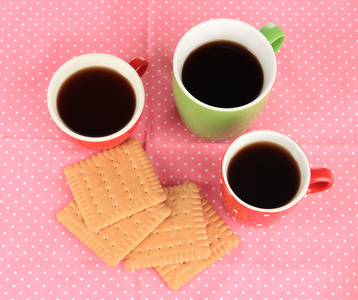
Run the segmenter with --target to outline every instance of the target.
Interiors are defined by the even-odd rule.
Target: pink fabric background
[[[204,1],[133,1],[117,0],[88,2],[67,0],[55,1],[3,1],[0,10],[0,217],[0,298],[5,299],[191,299],[358,299],[358,240],[357,143],[358,95],[357,91],[358,43],[357,1],[291,1],[287,0],[255,1],[208,0]],[[116,55],[128,61],[136,55],[144,55],[149,61],[149,71],[142,77],[146,91],[146,105],[143,117],[133,136],[138,138],[149,156],[162,184],[168,186],[192,179],[199,184],[203,193],[240,239],[240,245],[214,265],[206,269],[178,291],[172,292],[153,269],[128,272],[121,262],[116,268],[109,268],[56,220],[56,214],[73,198],[63,173],[64,167],[96,152],[72,144],[59,134],[47,111],[46,92],[52,74],[67,60],[79,54],[101,52]],[[231,219],[223,205],[219,184],[221,158],[230,142],[210,142],[193,135],[182,123],[175,107],[171,86],[172,58],[175,47],[181,36],[190,28],[200,22],[219,17],[239,19],[259,28],[268,22],[276,22],[288,34],[285,44],[277,55],[278,75],[267,106],[250,130],[269,129],[285,133],[301,144],[314,167],[328,167],[334,171],[336,183],[330,191],[307,196],[289,216],[271,228],[251,229]]]

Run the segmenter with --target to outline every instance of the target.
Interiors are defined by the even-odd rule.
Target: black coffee
[[[215,107],[229,108],[241,106],[247,104],[256,99],[262,89],[264,77],[262,68],[260,63],[254,54],[245,47],[239,44],[229,41],[215,41],[203,45],[192,52],[187,58],[184,63],[182,73],[182,80],[185,87],[193,96],[202,102]]]
[[[130,120],[134,113],[136,105],[136,101],[134,89],[128,80],[116,71],[109,68],[101,67],[88,67],[70,76],[62,85],[59,91],[57,101],[57,108],[60,116],[63,121],[70,129],[79,134],[90,137],[98,137],[110,135],[123,128]]]
[[[233,157],[229,163],[227,175],[230,187],[239,198],[250,205],[260,208],[278,208],[290,202],[297,192],[301,181],[301,176],[298,164],[291,154],[287,150],[276,144],[268,142],[258,142],[242,149]]]

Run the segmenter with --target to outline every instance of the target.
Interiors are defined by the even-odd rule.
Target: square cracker
[[[74,164],[66,167],[64,171],[71,190],[89,231],[95,232],[147,208],[162,202],[166,200],[166,195],[148,158],[144,150],[137,139],[131,139],[116,147],[106,150]]]
[[[232,230],[224,222],[216,212],[209,202],[204,198],[202,198],[202,203],[204,216],[211,253],[209,257],[205,259],[201,259],[191,262],[180,264],[167,265],[162,267],[157,267],[156,269],[160,275],[172,290],[178,290],[183,285],[200,272],[207,267],[210,266],[239,244],[239,240],[237,236],[233,234]]]
[[[96,233],[88,231],[77,205],[75,201],[71,201],[66,207],[57,214],[57,219],[82,242],[91,249],[110,267],[114,267],[137,245],[144,239],[166,218],[170,215],[171,210],[163,204],[160,204],[147,209],[109,226]]]
[[[125,267],[129,270],[186,262],[194,260],[207,258],[210,254],[209,243],[207,238],[201,202],[202,195],[200,194],[198,185],[194,182],[186,181],[184,184],[167,188],[164,189],[167,195],[166,205],[171,208],[172,212],[170,216],[165,220],[142,242],[125,258]]]

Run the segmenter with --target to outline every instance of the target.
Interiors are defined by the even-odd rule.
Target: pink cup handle
[[[334,183],[334,177],[332,171],[326,168],[313,168],[315,169],[311,169],[311,178],[309,186],[307,190],[307,194],[316,193],[324,191],[332,187]]]
[[[143,76],[146,71],[148,66],[148,62],[141,56],[136,56],[138,57],[134,57],[129,63],[135,70],[141,78]]]

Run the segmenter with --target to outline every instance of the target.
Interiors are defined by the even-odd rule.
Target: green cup
[[[272,23],[268,23],[259,30],[246,23],[237,20],[229,19],[214,19],[199,24],[187,31],[181,39],[176,47],[173,59],[173,90],[177,109],[183,122],[192,132],[201,137],[210,140],[227,140],[238,136],[250,128],[262,110],[267,100],[275,79],[277,70],[276,53],[284,43],[285,35],[281,28]],[[235,42],[244,46],[250,50],[258,59],[263,70],[264,78],[262,89],[258,97],[246,105],[230,108],[215,107],[205,103],[191,95],[185,87],[182,81],[182,71],[185,60],[195,49],[205,44],[218,40],[226,40]]]

